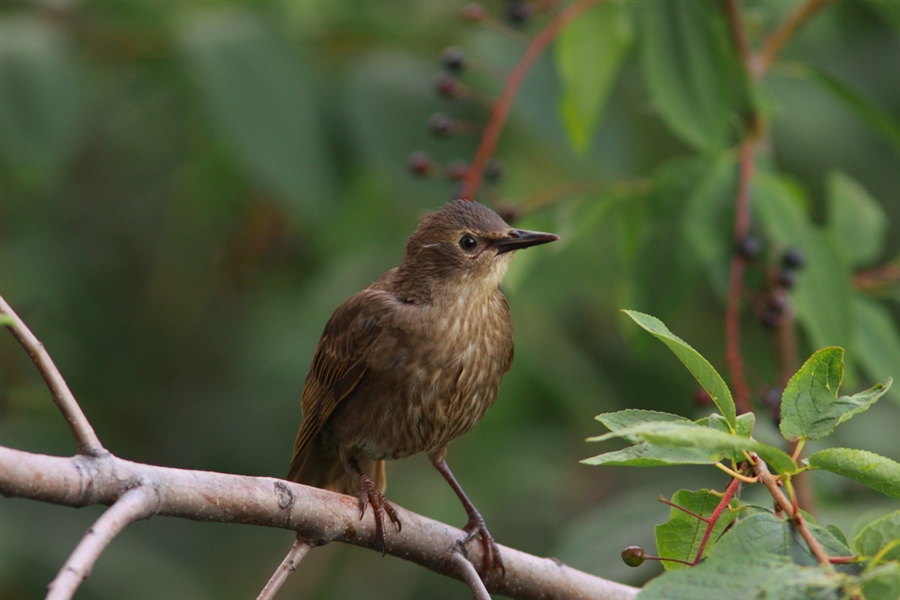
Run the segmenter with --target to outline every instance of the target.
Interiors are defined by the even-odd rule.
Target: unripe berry
[[[422,151],[417,151],[410,155],[408,162],[409,167],[413,173],[419,176],[426,176],[431,174],[434,169],[434,164],[428,155],[428,154]]]
[[[640,546],[631,546],[622,551],[621,557],[627,566],[634,567],[638,567],[644,562],[645,552]]]

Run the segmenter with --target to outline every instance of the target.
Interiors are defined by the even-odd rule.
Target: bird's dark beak
[[[499,254],[528,247],[552,242],[560,239],[558,235],[540,232],[524,230],[513,230],[509,232],[508,237],[495,241],[493,244]]]

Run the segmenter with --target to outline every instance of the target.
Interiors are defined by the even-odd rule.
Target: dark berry
[[[446,137],[452,134],[454,130],[454,122],[451,117],[444,113],[434,113],[429,120],[429,128],[433,134],[439,137]]]
[[[693,398],[696,405],[701,406],[708,406],[713,404],[713,400],[711,396],[707,390],[701,387],[696,389],[693,395]]]
[[[414,174],[421,176],[426,176],[431,174],[434,169],[434,164],[428,154],[421,151],[417,151],[410,155],[408,162],[409,167]]]
[[[761,248],[758,238],[751,235],[749,235],[737,242],[735,249],[738,254],[747,260],[753,260],[759,255]]]
[[[458,79],[449,74],[443,72],[436,75],[434,86],[438,94],[444,97],[455,98],[459,96],[461,92],[461,85]]]
[[[468,165],[465,161],[459,160],[454,160],[447,165],[446,170],[447,176],[452,180],[456,181],[464,179],[468,170]]]
[[[782,269],[777,276],[777,281],[780,286],[786,289],[792,289],[796,284],[797,279],[797,275],[795,271],[787,269]]]
[[[634,545],[623,550],[621,556],[626,565],[633,567],[638,567],[644,562],[645,556],[645,551],[640,547]]]
[[[776,292],[770,295],[765,302],[767,307],[780,313],[784,312],[788,305],[789,300],[786,294]]]
[[[781,262],[784,267],[790,269],[797,269],[802,268],[805,262],[805,257],[803,251],[797,248],[789,248],[782,256]]]
[[[499,216],[508,224],[512,224],[520,218],[520,211],[518,206],[508,201],[501,201],[494,207]]]
[[[496,182],[503,176],[503,164],[499,161],[495,159],[491,159],[486,166],[484,175],[486,180],[490,182]]]
[[[763,397],[763,404],[770,410],[776,410],[780,408],[781,398],[783,393],[782,389],[775,387],[771,387],[766,390]]]
[[[463,20],[474,23],[483,21],[487,13],[482,5],[473,3],[465,6],[461,11],[461,16]]]
[[[760,313],[759,318],[760,322],[766,327],[774,329],[780,325],[782,318],[782,311],[774,309],[770,307],[767,307]]]
[[[462,50],[456,47],[449,47],[444,50],[441,55],[441,62],[447,70],[456,73],[458,73],[462,71],[465,65],[465,56]]]
[[[520,25],[526,23],[531,16],[532,8],[530,4],[524,0],[507,0],[505,10],[507,19],[511,24]]]

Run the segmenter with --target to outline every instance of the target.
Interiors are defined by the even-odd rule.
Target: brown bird
[[[288,480],[348,494],[358,493],[361,519],[369,502],[374,510],[377,540],[385,550],[384,513],[400,530],[401,524],[395,509],[382,495],[386,482],[384,461],[424,452],[458,495],[469,517],[462,544],[479,534],[484,548],[485,570],[503,567],[499,552],[480,515],[445,463],[447,444],[471,429],[494,403],[502,377],[509,370],[513,357],[513,324],[507,302],[499,287],[516,250],[560,239],[553,234],[513,229],[485,205],[456,199],[424,219],[407,242],[402,263],[341,304],[327,323],[317,349],[302,393],[303,420],[296,439]]]

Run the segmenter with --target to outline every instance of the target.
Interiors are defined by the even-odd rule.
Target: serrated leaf
[[[238,158],[262,184],[273,190],[288,206],[305,214],[323,209],[333,194],[333,169],[327,158],[328,154],[317,108],[312,78],[295,51],[263,25],[254,13],[237,9],[212,15],[205,14],[187,22],[180,33],[180,43],[211,118],[234,149]]]
[[[688,369],[703,388],[707,391],[733,431],[736,426],[736,410],[730,391],[722,378],[707,360],[689,345],[671,332],[663,323],[654,317],[633,311],[624,310],[637,324],[665,343]]]
[[[647,467],[694,464],[713,464],[722,459],[722,452],[708,451],[701,449],[651,445],[645,442],[641,442],[624,449],[605,453],[580,461],[584,464],[595,465]]]
[[[822,349],[813,354],[790,380],[782,397],[780,430],[785,439],[792,441],[799,439],[819,439],[831,433],[841,423],[855,415],[866,410],[891,387],[892,379],[852,396],[836,396],[843,377],[843,360],[844,352],[842,348],[832,347]]]
[[[900,498],[900,463],[883,456],[870,452],[862,450],[843,448],[832,448],[816,452],[808,458],[808,463],[811,468],[826,470],[855,480],[882,493],[895,498]]]
[[[699,150],[710,151],[724,148],[727,144],[732,124],[736,123],[736,62],[733,58],[733,46],[726,41],[721,11],[709,3],[686,2],[645,3],[639,7],[642,46],[641,57],[643,75],[661,117],[676,135]]]
[[[887,215],[879,203],[855,180],[840,171],[829,175],[827,196],[828,208],[828,227],[833,233],[843,254],[851,266],[863,266],[877,259],[883,250],[888,223]]]
[[[707,523],[672,506],[668,521],[655,527],[658,556],[689,562],[694,561],[707,528]],[[671,502],[686,510],[703,517],[710,517],[722,499],[722,495],[705,489],[696,491],[680,490],[673,495]],[[735,519],[738,513],[727,509],[719,515],[709,539],[713,543],[725,528]],[[663,560],[663,566],[668,570],[683,570],[689,568],[688,565]],[[708,542],[703,555],[708,553],[713,544]],[[735,509],[739,502],[733,498],[730,506]]]
[[[576,151],[582,153],[586,151],[598,124],[611,87],[620,66],[633,40],[633,31],[625,5],[621,3],[607,2],[591,9],[566,27],[559,36],[555,44],[555,62],[561,85],[559,111],[571,144]]]
[[[880,557],[882,561],[900,560],[900,511],[896,511],[873,521],[867,525],[858,533],[853,542],[853,547],[857,553],[866,558],[872,558],[890,544],[894,547],[888,550]]]
[[[652,445],[685,448],[697,448],[717,453],[727,451],[747,450],[755,452],[780,474],[787,474],[795,472],[798,467],[791,457],[779,449],[753,440],[692,423],[670,422],[651,422],[624,428],[599,436],[591,438],[587,441],[603,441],[617,437],[627,439],[637,437]]]
[[[891,144],[896,152],[900,153],[900,122],[895,117],[848,84],[818,68],[810,66],[811,79],[819,84],[869,125],[872,130]]]
[[[853,300],[853,309],[856,339],[856,362],[871,380],[879,381],[900,373],[900,332],[893,316],[882,304],[857,295]],[[896,401],[900,401],[900,386],[887,391],[886,395]]]

